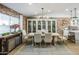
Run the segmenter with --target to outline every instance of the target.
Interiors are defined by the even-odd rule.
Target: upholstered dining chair
[[[37,32],[35,33],[41,34],[42,33],[41,30],[37,30]]]
[[[27,42],[25,41],[29,38],[28,37],[25,30],[22,30],[23,38],[23,42]]]
[[[47,33],[45,34],[45,38],[44,41],[46,46],[46,43],[50,43],[51,46],[52,41],[52,37],[51,33]]]
[[[68,28],[65,28],[63,31],[63,35],[67,40],[68,38],[69,32]]]
[[[34,44],[36,47],[36,43],[39,43],[41,48],[41,41],[42,43],[41,34],[36,33],[35,35],[34,33]]]

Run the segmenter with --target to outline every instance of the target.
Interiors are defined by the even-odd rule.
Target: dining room
[[[3,55],[72,55],[77,54],[75,55],[79,54],[79,37],[78,39],[79,33],[79,10],[77,6],[79,5],[79,3],[70,3],[72,4],[68,3],[1,3],[0,6],[0,23],[1,21],[0,26],[0,54]]]

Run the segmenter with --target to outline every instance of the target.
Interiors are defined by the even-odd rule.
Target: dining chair
[[[41,48],[41,41],[42,43],[41,34],[36,34],[38,33],[34,34],[34,44],[36,47],[36,43],[39,43]]]
[[[69,32],[68,28],[65,28],[63,31],[63,35],[67,40],[68,38]]]
[[[37,30],[37,32],[35,33],[41,34],[42,33],[41,30]]]
[[[58,39],[59,37],[58,42],[59,44],[60,42],[60,44],[65,42],[67,39],[66,37],[59,35]]]
[[[45,34],[45,38],[44,41],[46,46],[46,43],[50,43],[51,46],[52,41],[52,37],[51,33],[47,33]]]
[[[22,30],[22,32],[23,42],[26,42],[28,38],[28,37],[25,30]]]

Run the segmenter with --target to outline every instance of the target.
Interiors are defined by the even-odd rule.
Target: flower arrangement
[[[15,25],[11,25],[10,28],[15,30],[13,31],[16,32],[16,29],[21,27],[20,26],[19,24],[13,24]]]

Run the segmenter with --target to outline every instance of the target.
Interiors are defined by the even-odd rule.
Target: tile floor
[[[59,45],[51,46],[44,48],[33,47],[32,45],[25,45],[24,47],[19,49],[16,53],[13,54],[16,55],[73,55],[74,53],[66,48],[65,45]]]

